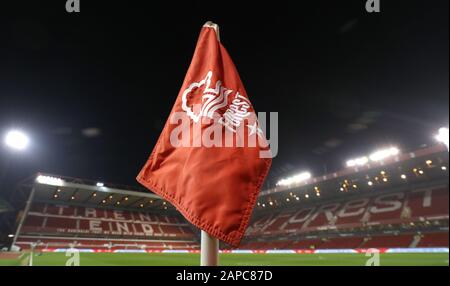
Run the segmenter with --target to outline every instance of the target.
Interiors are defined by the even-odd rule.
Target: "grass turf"
[[[220,254],[220,265],[225,266],[364,266],[368,258],[363,254]],[[194,266],[199,265],[199,254],[181,254],[159,253],[142,254],[136,253],[80,253],[80,262],[81,266]],[[448,253],[419,253],[417,254],[380,254],[380,266],[449,266],[449,257]],[[68,258],[64,253],[45,253],[39,256],[34,256],[34,266],[64,266]],[[22,257],[22,261],[6,260],[0,260],[0,266],[5,265],[25,265]]]

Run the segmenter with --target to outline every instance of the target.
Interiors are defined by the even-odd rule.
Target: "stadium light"
[[[4,139],[4,141],[5,145],[12,149],[17,151],[21,151],[25,150],[28,146],[30,141],[28,136],[23,132],[19,130],[12,130],[8,132],[7,133]]]
[[[346,163],[347,168],[348,167],[352,167],[363,166],[369,163],[369,161],[375,161],[373,162],[381,161],[389,157],[397,155],[401,152],[400,151],[399,149],[395,147],[390,147],[390,148],[378,150],[372,153],[369,157],[365,156],[348,160]]]
[[[391,148],[384,149],[376,151],[369,156],[370,160],[373,161],[381,161],[389,157],[398,155],[400,152],[400,150],[399,149],[395,147],[391,147]]]
[[[435,139],[439,142],[443,143],[447,148],[449,151],[449,128],[447,128],[443,127],[439,129],[438,133],[435,137]]]
[[[363,157],[357,158],[349,160],[346,163],[347,167],[363,166],[369,162],[369,159],[365,156]]]
[[[62,186],[64,182],[61,178],[54,177],[42,175],[40,175],[36,178],[36,182],[40,184],[50,185],[57,186]]]
[[[311,173],[309,172],[303,172],[294,176],[287,178],[281,180],[277,182],[276,186],[287,186],[300,183],[307,180],[311,178]]]
[[[8,236],[9,238],[13,238],[14,236],[14,234],[9,234]]]
[[[98,187],[104,187],[104,183],[100,182],[97,182],[96,185]]]

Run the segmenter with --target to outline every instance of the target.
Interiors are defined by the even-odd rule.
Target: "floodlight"
[[[29,138],[24,132],[17,130],[10,130],[6,135],[4,139],[5,145],[14,150],[20,151],[24,150],[28,147],[29,143]]]
[[[50,176],[43,175],[39,175],[36,179],[36,182],[40,184],[50,185],[57,186],[62,186],[64,182],[61,178],[54,177]]]
[[[391,147],[391,148],[384,149],[376,151],[369,156],[370,160],[373,161],[381,161],[389,157],[394,156],[399,154],[399,149],[395,147]]]
[[[444,127],[443,127],[439,129],[438,133],[435,137],[436,140],[442,143],[449,149],[449,129]]]
[[[302,172],[304,173],[301,173],[291,177],[283,179],[277,182],[277,185],[280,186],[288,186],[294,184],[300,183],[307,180],[311,178],[311,173],[307,172]]]
[[[346,164],[348,168],[349,167],[362,166],[368,163],[369,161],[369,159],[365,156],[363,157],[357,158],[349,160],[348,160]]]

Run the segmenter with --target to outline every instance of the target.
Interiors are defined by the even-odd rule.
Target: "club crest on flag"
[[[238,92],[236,92],[223,86],[221,81],[219,80],[212,84],[213,71],[209,71],[205,77],[198,82],[193,82],[186,88],[182,94],[182,108],[190,118],[196,123],[200,121],[202,117],[219,120],[217,121],[231,131],[236,133],[236,129],[240,127],[244,119],[249,117],[253,113],[249,100]],[[201,99],[199,111],[195,112],[193,106],[195,104],[195,99]],[[260,128],[258,131],[258,135],[263,134],[259,132]],[[257,123],[253,123],[252,127]]]

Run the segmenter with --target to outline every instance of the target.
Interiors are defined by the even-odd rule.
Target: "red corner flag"
[[[234,246],[238,246],[245,232],[260,189],[271,165],[271,156],[261,156],[261,151],[268,151],[267,142],[255,116],[254,110],[248,98],[237,71],[229,55],[218,39],[218,26],[209,22],[202,29],[191,64],[177,99],[167,122],[147,162],[136,178],[139,182],[174,205],[191,223],[213,236]],[[181,147],[176,141],[181,129],[189,137]],[[230,145],[220,145],[229,134],[236,136]],[[248,144],[238,145],[236,141],[247,142],[256,139],[259,143],[252,146]],[[211,139],[212,134],[216,145],[203,143],[204,138]],[[185,117],[180,126],[173,117]]]

